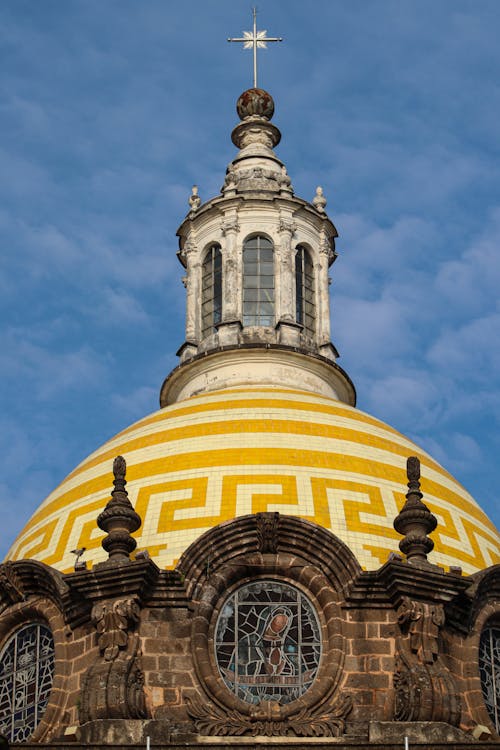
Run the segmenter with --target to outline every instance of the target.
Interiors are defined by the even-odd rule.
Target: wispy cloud
[[[176,361],[174,353],[183,340],[184,298],[175,232],[186,211],[191,184],[198,184],[204,201],[219,191],[227,164],[235,153],[229,135],[236,122],[235,99],[251,82],[251,54],[225,42],[228,35],[240,33],[251,21],[248,11],[230,0],[209,4],[168,6],[161,0],[138,4],[132,0],[84,3],[4,4],[0,10],[0,39],[3,49],[0,168],[0,312],[3,322],[0,355],[3,405],[0,414],[0,435],[6,436],[0,468],[3,484],[1,511],[13,531],[63,476],[98,444],[155,406],[159,385]],[[497,124],[500,118],[498,2],[377,0],[367,3],[318,0],[313,11],[297,0],[281,4],[264,0],[259,10],[262,26],[286,39],[261,53],[260,81],[276,97],[275,121],[284,135],[277,154],[286,162],[297,193],[310,200],[318,183],[325,187],[329,211],[339,230],[339,259],[332,268],[333,338],[357,387],[360,404],[422,444],[461,479],[498,522],[496,468],[500,448],[499,309],[500,184]],[[9,502],[18,499],[15,515]]]

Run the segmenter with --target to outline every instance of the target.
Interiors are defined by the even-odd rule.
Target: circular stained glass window
[[[251,583],[236,590],[225,602],[221,610],[216,627],[215,654],[219,671],[227,687],[239,698],[249,703],[257,704],[265,700],[285,704],[297,699],[311,686],[317,674],[321,653],[321,638],[318,617],[309,599],[297,589],[281,582],[265,580]]]
[[[46,708],[52,686],[54,669],[54,641],[50,629],[44,625],[32,623],[21,628],[14,633],[7,642],[0,655],[0,732],[6,736],[10,742],[23,742],[30,738],[37,726]]]
[[[483,696],[490,718],[494,725],[497,733],[500,731],[500,629],[497,627],[487,627],[482,631],[481,635],[479,651],[479,669]]]

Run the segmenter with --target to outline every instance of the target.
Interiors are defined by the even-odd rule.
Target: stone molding
[[[185,361],[172,371],[163,383],[160,394],[160,405],[163,407],[202,392],[216,391],[225,388],[250,386],[256,384],[295,388],[299,381],[303,390],[340,400],[350,405],[356,405],[356,395],[354,386],[346,373],[336,362],[308,350],[293,346],[269,342],[249,343],[225,346],[201,353]],[[270,331],[275,340],[280,334],[281,326],[278,331]]]
[[[340,539],[319,525],[297,517],[274,513],[260,513],[243,516],[222,523],[208,531],[191,544],[179,560],[177,569],[183,576],[188,596],[197,601],[206,585],[208,560],[211,575],[234,561],[248,555],[252,557],[252,565],[261,564],[263,560],[269,561],[267,554],[262,551],[270,543],[276,551],[273,555],[285,554],[297,558],[297,565],[308,565],[317,567],[343,599],[361,572],[359,564],[351,551]],[[271,525],[272,542],[263,541],[262,528],[264,524]]]

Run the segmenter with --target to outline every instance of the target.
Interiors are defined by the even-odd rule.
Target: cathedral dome
[[[172,568],[189,545],[210,528],[235,517],[263,511],[278,511],[313,521],[333,532],[349,546],[365,569],[378,569],[397,548],[401,537],[393,528],[393,520],[403,505],[406,488],[405,458],[415,454],[421,459],[423,500],[438,519],[430,561],[441,566],[460,566],[467,574],[500,562],[500,537],[497,530],[464,488],[424,451],[388,425],[338,400],[299,390],[256,386],[222,390],[191,397],[146,416],[104,444],[79,465],[39,507],[11,547],[8,559],[34,558],[65,572],[73,570],[75,548],[86,547],[85,561],[95,563],[108,558],[101,546],[103,535],[95,520],[107,503],[112,485],[112,461],[120,453],[126,458],[129,497],[143,524],[135,534],[139,550],[146,549],[160,568]]]

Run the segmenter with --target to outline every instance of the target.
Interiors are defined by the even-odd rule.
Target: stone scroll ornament
[[[97,660],[89,669],[84,679],[80,707],[80,723],[96,720],[116,718],[139,719],[147,717],[144,693],[144,677],[138,663],[138,637],[134,629],[138,622],[140,611],[136,602],[131,598],[97,603],[92,610],[91,619],[98,633],[98,643],[100,654]]]
[[[222,736],[285,736],[308,737],[338,737],[344,734],[345,720],[352,708],[352,698],[346,694],[333,704],[324,702],[313,708],[301,707],[299,711],[283,717],[281,705],[274,701],[263,701],[252,708],[248,715],[237,710],[220,707],[209,701],[203,701],[198,697],[186,698],[188,714],[193,720],[197,730],[201,735]]]
[[[25,596],[21,580],[16,573],[12,562],[6,561],[0,568],[0,614],[8,607],[24,600]]]
[[[396,667],[394,677],[395,700],[394,717],[395,721],[440,721],[457,726],[460,719],[460,700],[454,680],[439,654],[439,632],[445,621],[443,605],[411,600],[405,596],[398,610],[398,621],[401,628],[401,635],[397,640]]]

